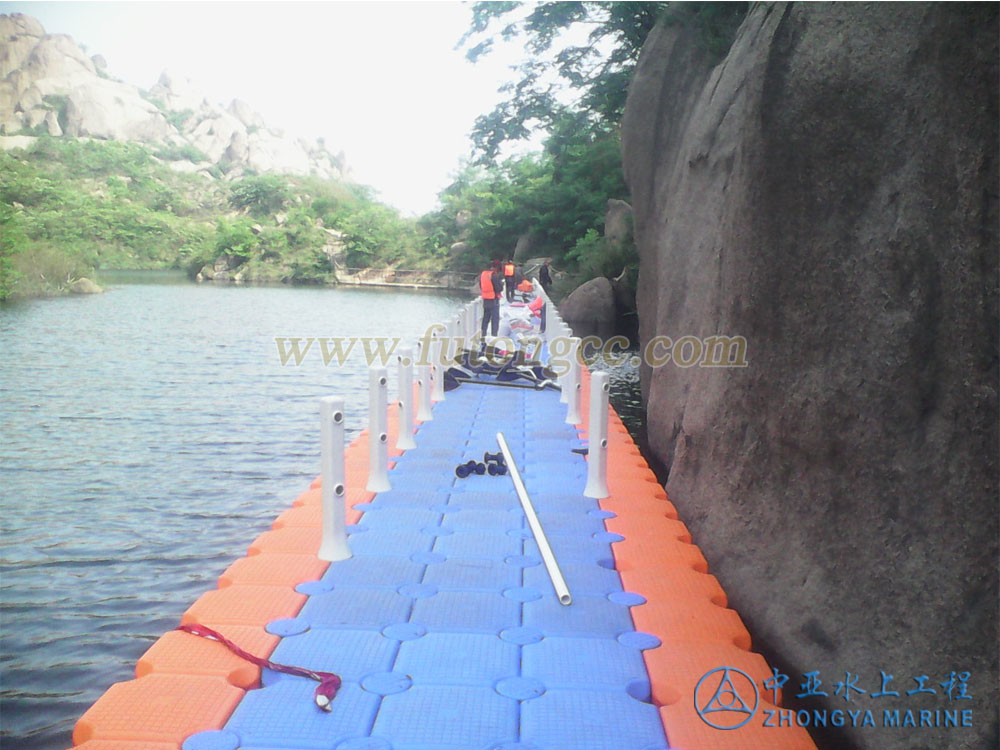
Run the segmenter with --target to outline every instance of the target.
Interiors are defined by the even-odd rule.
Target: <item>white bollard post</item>
[[[581,399],[581,387],[580,364],[577,358],[580,342],[579,338],[571,337],[570,368],[563,387],[568,391],[567,412],[566,423],[574,425],[582,423],[582,418],[580,413]]]
[[[373,492],[384,492],[392,489],[388,476],[387,396],[388,392],[388,380],[386,367],[371,367],[369,371],[369,472],[366,490]]]
[[[604,498],[609,496],[607,476],[608,425],[609,375],[605,372],[593,372],[591,378],[588,432],[589,443],[588,456],[588,476],[584,494],[588,498]]]
[[[465,335],[468,340],[471,340],[475,333],[475,319],[474,302],[469,302],[463,310],[465,322]]]
[[[397,383],[400,414],[396,448],[402,450],[409,450],[417,447],[413,433],[414,421],[413,382],[413,347],[401,347],[397,356],[398,366],[398,379]]]
[[[418,365],[417,370],[419,398],[416,419],[422,422],[428,422],[433,420],[433,415],[431,406],[432,398],[431,367],[428,365]]]
[[[345,527],[346,508],[345,501],[346,497],[344,399],[335,397],[325,397],[320,400],[321,432],[322,514],[322,535],[318,555],[319,559],[332,562],[350,558],[352,554],[348,545]]]
[[[444,373],[446,366],[442,364],[442,357],[445,346],[443,338],[435,332],[432,336],[431,352],[432,364],[431,376],[432,378],[432,401],[438,402],[445,400],[444,381]],[[449,336],[447,326],[445,326],[444,336]]]

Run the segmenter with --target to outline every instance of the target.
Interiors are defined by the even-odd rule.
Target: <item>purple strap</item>
[[[194,635],[219,641],[235,654],[257,666],[278,672],[313,679],[320,683],[314,693],[314,699],[318,707],[327,712],[331,711],[331,703],[342,683],[341,678],[334,673],[310,670],[305,668],[279,664],[256,656],[244,650],[221,634],[203,625],[198,624],[180,625],[177,629]]]

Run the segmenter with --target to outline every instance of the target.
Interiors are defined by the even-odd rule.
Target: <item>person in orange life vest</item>
[[[514,293],[516,284],[515,275],[516,267],[512,260],[508,260],[503,267],[503,274],[506,285],[506,297],[508,302],[513,301]]]
[[[544,305],[545,301],[543,297],[539,294],[532,300],[528,306],[532,314],[539,319],[540,327],[540,332],[545,332],[546,328],[545,323]]]
[[[503,287],[500,261],[494,260],[489,268],[480,273],[480,291],[483,301],[483,315],[481,329],[481,336],[486,337],[487,327],[491,327],[491,336],[497,336],[499,324],[499,300]]]

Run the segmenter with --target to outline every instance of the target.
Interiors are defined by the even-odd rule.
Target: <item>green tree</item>
[[[232,206],[239,209],[246,208],[253,216],[262,217],[271,215],[282,210],[292,197],[286,178],[272,174],[245,177],[231,185],[229,201]]]
[[[743,2],[576,2],[552,1],[535,3],[526,14],[525,4],[517,2],[474,2],[471,27],[458,44],[465,46],[468,59],[475,61],[492,51],[498,37],[504,41],[523,36],[530,57],[517,67],[519,77],[500,88],[508,96],[491,112],[477,118],[472,135],[474,150],[484,162],[495,159],[504,142],[525,139],[537,128],[550,132],[556,122],[568,113],[584,116],[595,124],[614,125],[622,119],[628,86],[644,41],[659,20],[692,22],[699,28],[705,44],[720,57],[727,49],[749,5]],[[586,45],[565,44],[563,33],[573,27],[591,28]],[[559,91],[569,89],[577,95],[572,105],[560,103]]]

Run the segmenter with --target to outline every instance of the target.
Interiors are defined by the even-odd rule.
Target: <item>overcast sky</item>
[[[498,86],[513,75],[508,68],[523,54],[519,44],[509,45],[474,65],[454,46],[469,26],[470,6],[459,2],[367,2],[167,2],[100,3],[84,2],[0,2],[0,13],[22,12],[40,19],[48,33],[68,33],[91,54],[104,55],[111,75],[148,90],[164,70],[191,78],[212,101],[226,104],[235,97],[244,100],[263,115],[268,125],[311,139],[322,136],[333,153],[343,149],[358,181],[376,187],[382,200],[408,213],[421,214],[435,207],[436,198],[471,147],[468,136],[477,115],[490,111],[499,99]]]

